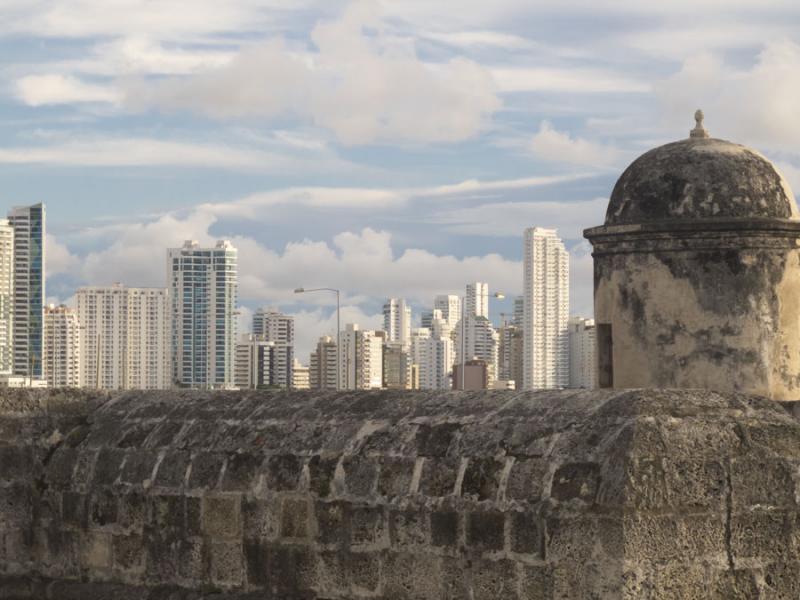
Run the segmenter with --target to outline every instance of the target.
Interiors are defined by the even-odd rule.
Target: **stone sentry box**
[[[698,391],[630,391],[430,393],[418,392],[331,393],[137,392],[108,396],[69,391],[3,390],[0,401],[0,598],[196,600],[427,599],[497,600],[714,598],[727,599],[800,598],[800,522],[797,501],[800,425],[781,403],[740,395]]]
[[[613,188],[604,226],[587,229],[584,235],[593,243],[595,308],[597,326],[599,387],[703,388],[748,392],[782,400],[800,400],[800,223],[792,191],[773,165],[757,152],[736,144],[708,137],[698,110],[697,125],[688,139],[662,146],[645,153],[627,168]]]

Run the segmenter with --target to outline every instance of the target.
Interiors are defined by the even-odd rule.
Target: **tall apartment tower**
[[[319,339],[315,350],[311,352],[310,358],[309,375],[309,384],[312,389],[329,390],[337,390],[337,345],[335,340],[329,336],[324,336]]]
[[[450,375],[454,359],[454,344],[449,334],[450,329],[440,315],[439,311],[435,310],[431,329],[422,328],[414,330],[412,336],[411,349],[412,359],[418,370],[418,389],[437,390],[450,389],[451,385]]]
[[[383,345],[385,338],[384,332],[360,329],[357,324],[348,324],[345,329],[340,335],[341,345],[339,349],[340,366],[339,389],[346,390],[381,389],[383,382]]]
[[[200,247],[197,241],[189,240],[180,248],[168,249],[167,276],[171,292],[171,335],[172,381],[174,386],[201,389],[219,389],[232,388],[234,383],[236,331],[236,311],[238,287],[237,251],[228,240],[218,241],[215,247]]]
[[[466,285],[465,310],[467,316],[475,316],[489,318],[489,300],[488,283],[480,282],[471,283]]]
[[[455,295],[437,295],[434,300],[434,309],[440,310],[443,318],[451,330],[455,329],[461,317],[461,305],[459,296]]]
[[[167,288],[131,288],[118,283],[110,286],[96,286],[80,288],[77,292],[77,317],[81,328],[80,343],[81,368],[80,385],[84,387],[103,389],[168,389],[171,383],[170,372],[170,315],[171,305]]]
[[[570,375],[569,380],[569,387],[576,388],[592,389],[596,386],[595,382],[597,373],[596,364],[596,330],[594,320],[580,317],[571,317],[568,324],[569,330]]]
[[[295,329],[293,316],[286,315],[273,308],[260,308],[253,314],[252,333],[257,339],[273,343],[275,347],[273,351],[274,361],[272,366],[273,372],[269,378],[279,387],[291,387],[293,379],[294,357],[294,341]]]
[[[523,327],[524,319],[524,296],[517,296],[514,298],[513,311],[513,325],[521,329]]]
[[[482,360],[486,365],[489,384],[498,378],[499,362],[499,335],[487,318],[482,316],[474,316],[467,313],[462,324],[456,332],[455,352],[456,356],[456,365],[475,359]]]
[[[80,325],[76,311],[65,306],[56,306],[51,304],[44,311],[44,377],[50,387],[80,387]]]
[[[411,309],[405,299],[397,298],[389,298],[383,306],[384,326],[388,342],[398,342],[405,346],[409,343],[411,328]]]
[[[43,337],[43,322],[45,291],[45,207],[41,203],[30,206],[12,208],[8,216],[8,221],[14,231],[14,301],[13,334],[14,374],[38,379],[42,379]]]
[[[523,340],[522,329],[514,325],[506,324],[498,329],[499,339],[498,380],[505,381],[514,381],[516,387],[522,388],[523,360],[524,347]]]
[[[14,366],[13,326],[14,310],[14,230],[7,220],[0,219],[0,374],[9,375],[13,373]]]
[[[533,227],[524,232],[524,300],[523,333],[524,350],[523,363],[523,386],[524,390],[563,388],[569,386],[569,342],[568,338],[569,300],[569,257],[564,245],[555,230]]]

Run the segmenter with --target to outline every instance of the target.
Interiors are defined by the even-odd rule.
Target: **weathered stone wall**
[[[800,425],[781,404],[740,395],[695,391],[631,391],[535,393],[132,393],[109,396],[64,392],[4,391],[0,401],[0,598],[379,598],[383,599],[720,598],[800,598],[800,525],[798,521]]]

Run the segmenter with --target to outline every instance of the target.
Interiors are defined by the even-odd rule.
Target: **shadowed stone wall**
[[[0,598],[150,598],[394,599],[709,598],[800,598],[800,529],[797,506],[800,459],[800,424],[778,403],[740,395],[698,391],[486,392],[470,394],[401,392],[349,393],[133,393],[109,395],[56,391],[4,390],[0,398]]]

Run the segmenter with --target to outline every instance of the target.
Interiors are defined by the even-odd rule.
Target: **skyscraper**
[[[522,329],[516,325],[506,324],[499,328],[498,332],[499,336],[499,351],[498,380],[505,381],[514,381],[515,387],[522,388],[523,361],[524,349]]]
[[[580,317],[571,317],[568,324],[569,330],[570,375],[569,380],[569,387],[591,389],[595,387],[596,371],[596,332],[594,320]]]
[[[45,309],[44,318],[44,377],[50,387],[78,387],[80,383],[80,326],[77,314],[74,310],[64,306],[56,306],[52,304]]]
[[[287,361],[288,345],[264,340],[262,336],[246,335],[242,336],[236,345],[235,354],[235,371],[234,382],[236,387],[242,389],[289,388],[292,384],[292,374],[293,364]]]
[[[431,329],[422,328],[414,330],[412,335],[411,350],[413,361],[418,367],[419,389],[435,390],[450,389],[451,385],[450,375],[454,359],[453,342],[450,336],[450,329],[442,317],[438,309],[434,311]]]
[[[384,330],[387,334],[387,341],[392,342],[397,342],[405,346],[409,343],[411,327],[411,309],[405,299],[397,298],[389,298],[383,306],[384,326]]]
[[[0,374],[8,375],[13,373],[14,367],[13,327],[14,303],[14,230],[7,220],[1,219],[0,224]]]
[[[524,232],[524,306],[523,329],[524,352],[523,371],[523,388],[527,390],[568,387],[569,383],[569,345],[568,338],[569,284],[569,257],[564,245],[554,229],[530,228]]]
[[[273,372],[271,376],[274,385],[281,387],[290,387],[293,379],[294,355],[294,317],[284,314],[273,308],[260,308],[253,314],[252,331],[256,339],[271,342],[275,345],[273,352],[274,362],[272,366]]]
[[[459,326],[456,332],[456,342],[455,346],[456,360],[455,364],[460,365],[464,362],[474,359],[482,360],[486,365],[488,380],[490,384],[497,378],[498,372],[499,346],[499,335],[487,318],[482,316],[474,316],[467,313],[463,324]],[[462,350],[465,355],[462,359]]]
[[[441,311],[442,316],[452,331],[455,328],[461,317],[461,308],[459,295],[436,295],[434,302],[434,309],[437,309]]]
[[[14,301],[13,334],[14,373],[33,378],[42,379],[43,337],[43,320],[45,289],[45,209],[42,203],[30,206],[12,208],[8,216],[8,221],[14,231]]]
[[[521,329],[523,328],[524,318],[524,296],[517,296],[514,298],[513,311],[513,325]]]
[[[311,352],[310,358],[309,375],[309,382],[312,389],[331,390],[336,390],[338,377],[337,368],[337,345],[335,340],[329,336],[324,336],[319,339],[315,350]]]
[[[238,287],[237,264],[237,251],[228,240],[218,241],[215,247],[200,247],[196,241],[186,241],[182,248],[168,249],[168,279],[171,290],[172,354],[172,379],[175,386],[205,389],[231,388],[234,381],[234,354],[236,339],[236,308]]]
[[[466,285],[465,307],[465,311],[468,316],[476,316],[489,318],[489,304],[488,283],[480,282],[471,283]]]
[[[340,367],[339,389],[348,390],[371,389],[381,389],[383,382],[383,345],[385,338],[384,332],[360,329],[357,324],[348,324],[345,329],[340,335],[341,345],[339,349]]]
[[[110,286],[96,286],[80,288],[77,292],[77,317],[81,328],[80,343],[81,367],[80,386],[103,389],[166,389],[170,387],[170,306],[168,290],[164,288],[130,288],[118,283]]]

